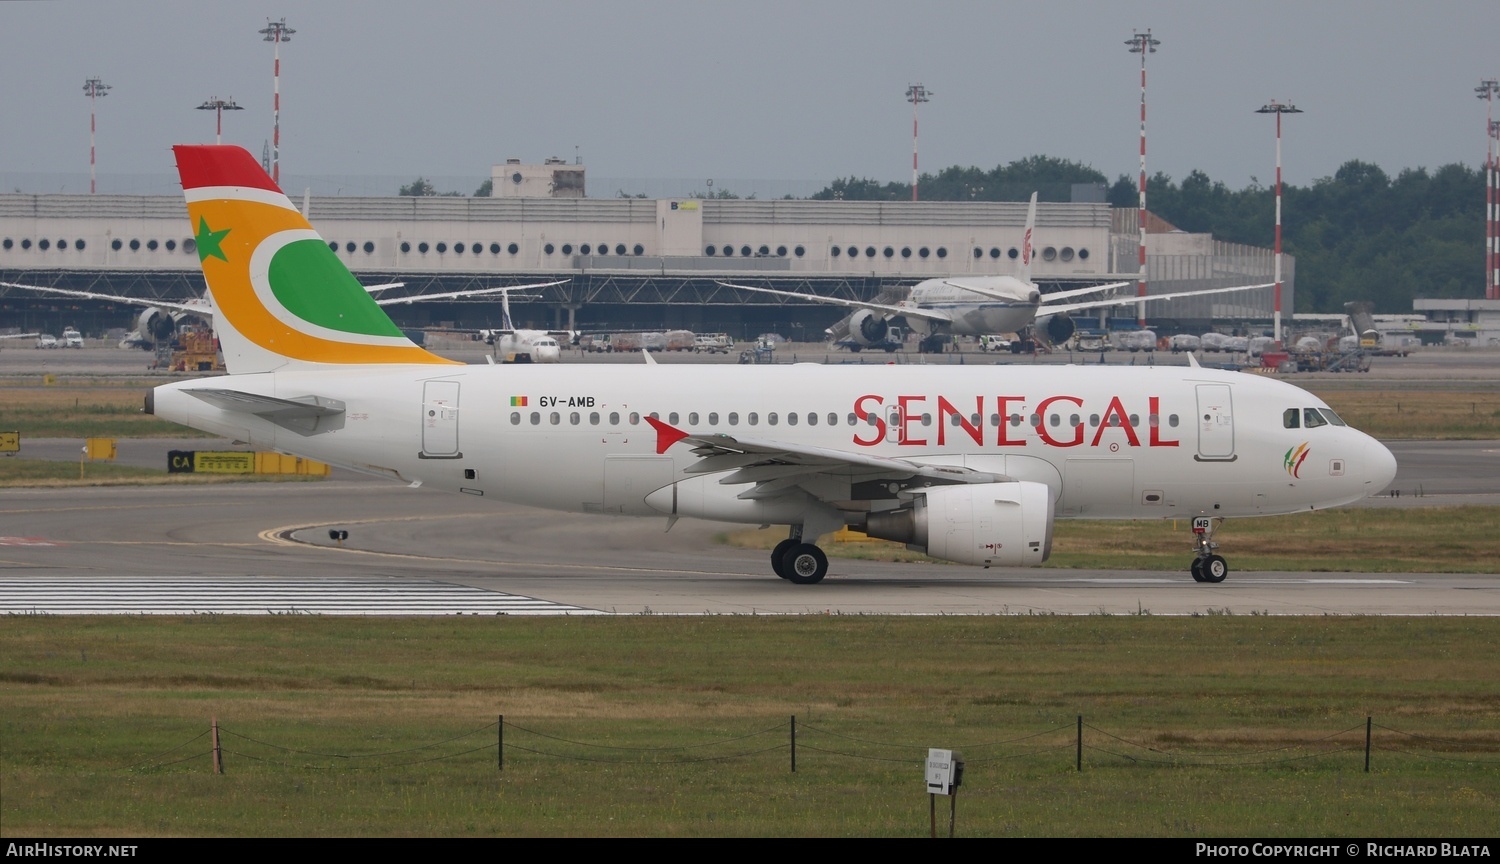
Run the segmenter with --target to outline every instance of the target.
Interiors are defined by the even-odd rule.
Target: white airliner
[[[85,299],[110,301],[127,305],[144,307],[136,318],[136,329],[122,340],[121,347],[137,347],[149,350],[160,344],[170,344],[185,321],[189,323],[198,322],[212,326],[214,322],[214,308],[209,295],[182,301],[148,300],[98,292],[6,282],[0,282],[0,286],[34,292]],[[567,280],[497,288],[474,289],[376,300],[377,305],[384,306],[436,300],[465,298],[509,291],[537,289],[562,284]],[[404,286],[402,281],[364,287],[367,292],[373,293]]]
[[[164,384],[147,395],[148,412],[197,429],[413,484],[565,511],[664,518],[668,527],[679,517],[789,526],[788,536],[771,555],[771,570],[793,583],[816,583],[829,567],[816,539],[846,524],[948,561],[984,566],[1040,565],[1050,554],[1054,518],[1190,520],[1198,532],[1191,570],[1198,581],[1221,582],[1229,571],[1212,534],[1223,518],[1303,512],[1350,503],[1381,491],[1395,475],[1395,459],[1378,441],[1346,425],[1316,396],[1271,378],[1192,367],[1079,367],[747,365],[463,365],[435,356],[404,338],[249,154],[236,146],[176,146],[179,171],[218,313],[218,331],[230,375]]]
[[[532,288],[548,287],[562,283],[562,281],[530,286],[518,286],[500,290],[502,305],[502,328],[495,330],[479,330],[482,340],[496,346],[496,352],[505,363],[556,363],[561,361],[561,350],[558,335],[571,336],[562,332],[515,328],[509,306],[510,292]]]
[[[1061,344],[1071,337],[1075,329],[1070,313],[1141,302],[1139,297],[1112,297],[1065,304],[1059,301],[1115,290],[1132,283],[1117,282],[1046,294],[1030,279],[1037,196],[1031,196],[1020,254],[1021,267],[1018,275],[933,278],[916,283],[911,289],[908,299],[895,305],[848,300],[726,282],[718,283],[731,288],[856,309],[848,318],[850,338],[864,348],[884,345],[892,321],[902,318],[913,331],[939,342],[950,336],[981,336],[1011,333],[1025,334],[1044,343]],[[1145,302],[1271,287],[1274,283],[1148,295]]]

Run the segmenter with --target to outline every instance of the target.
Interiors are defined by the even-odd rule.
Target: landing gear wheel
[[[797,543],[782,557],[782,566],[786,573],[785,578],[796,584],[815,584],[823,579],[828,569],[828,561],[825,554],[815,544]]]
[[[1213,583],[1220,583],[1224,581],[1229,572],[1225,559],[1217,555],[1211,555],[1201,560],[1199,571],[1204,582]]]
[[[1202,571],[1203,560],[1195,557],[1191,564],[1191,573],[1194,580],[1200,583],[1206,581],[1203,576]]]
[[[783,579],[789,579],[788,571],[785,565],[785,560],[786,553],[800,542],[796,539],[788,538],[777,544],[771,552],[771,563],[773,571],[777,576]]]

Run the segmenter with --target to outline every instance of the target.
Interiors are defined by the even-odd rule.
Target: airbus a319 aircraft
[[[1055,518],[1190,519],[1199,529],[1191,571],[1198,581],[1219,582],[1229,571],[1211,536],[1223,518],[1301,512],[1346,504],[1381,491],[1395,475],[1395,458],[1378,441],[1344,424],[1321,400],[1287,383],[1257,376],[1191,367],[781,366],[462,365],[431,354],[404,338],[246,150],[206,145],[174,148],[229,375],[160,385],[147,396],[150,413],[194,428],[409,483],[546,508],[587,513],[703,519],[788,526],[788,537],[772,552],[771,570],[793,583],[817,583],[829,567],[816,539],[846,524],[948,561],[984,566],[1038,565],[1048,558]]]

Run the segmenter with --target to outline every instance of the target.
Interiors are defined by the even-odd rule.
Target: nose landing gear
[[[1220,545],[1212,540],[1214,532],[1223,522],[1223,518],[1200,516],[1193,519],[1193,529],[1196,556],[1191,564],[1190,570],[1195,581],[1202,583],[1222,583],[1230,572],[1224,558],[1214,552]]]

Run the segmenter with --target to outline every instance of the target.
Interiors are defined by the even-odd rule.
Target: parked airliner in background
[[[229,375],[174,382],[149,391],[146,410],[162,418],[224,436],[413,484],[559,510],[665,518],[668,528],[679,517],[789,526],[789,536],[771,553],[771,570],[794,583],[818,583],[829,567],[816,539],[846,524],[948,561],[984,566],[1040,565],[1050,554],[1054,518],[1188,519],[1198,532],[1191,570],[1198,581],[1219,582],[1229,570],[1211,537],[1222,518],[1300,512],[1347,504],[1381,491],[1395,474],[1395,458],[1378,441],[1344,424],[1320,399],[1283,381],[1197,367],[1078,367],[750,365],[464,365],[430,354],[403,336],[249,154],[236,146],[174,147]]]
[[[121,341],[121,347],[139,348],[150,350],[162,344],[170,344],[184,325],[201,324],[213,327],[214,308],[207,296],[178,301],[150,300],[83,290],[5,282],[0,282],[0,286],[38,293],[120,303],[125,305],[144,307],[136,318],[136,328]],[[567,280],[497,288],[472,289],[434,294],[379,299],[377,305],[385,306],[423,301],[466,298],[508,291],[537,289],[562,284]],[[373,293],[404,286],[403,281],[368,286],[364,290]]]
[[[511,292],[531,288],[549,287],[567,281],[563,280],[558,282],[504,289],[500,291],[502,306],[502,328],[494,330],[480,330],[479,335],[487,344],[496,345],[496,352],[505,363],[556,363],[561,361],[561,348],[558,337],[572,339],[573,335],[563,331],[550,331],[514,328],[509,303]]]
[[[726,282],[718,284],[737,289],[856,309],[848,318],[849,338],[862,347],[883,347],[891,325],[901,319],[924,339],[939,343],[952,336],[982,336],[1012,333],[1047,344],[1060,345],[1073,335],[1075,328],[1071,313],[1129,304],[1271,287],[1273,283],[1151,295],[1144,297],[1112,297],[1067,303],[1061,301],[1122,288],[1131,282],[1117,282],[1044,294],[1030,277],[1037,198],[1034,192],[1030,200],[1020,253],[1021,268],[1017,275],[930,278],[912,286],[908,299],[894,304],[848,300]]]

